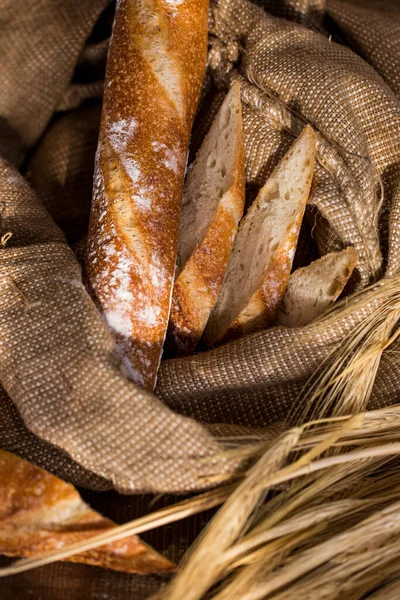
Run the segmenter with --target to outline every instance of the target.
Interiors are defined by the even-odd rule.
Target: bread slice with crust
[[[205,342],[210,345],[220,341],[234,338],[268,326],[274,321],[286,288],[290,274],[300,228],[311,185],[315,158],[315,135],[311,127],[307,126],[277,166],[249,209],[239,228],[218,299],[212,312],[204,334]]]
[[[239,83],[234,83],[221,106],[188,174],[184,190],[178,256],[177,275],[174,286],[168,333],[168,345],[183,355],[192,352],[200,339],[218,294],[236,235],[239,221],[243,214],[245,197],[243,136],[242,131],[242,116]]]
[[[49,551],[62,549],[72,544],[86,541],[97,535],[115,529],[115,523],[92,509],[84,502],[74,487],[51,474],[11,453],[0,449],[0,555],[32,557]],[[95,549],[85,551],[68,558],[69,561],[89,564],[124,572],[146,574],[174,570],[174,565],[134,534],[122,540],[107,543]]]
[[[301,327],[311,322],[325,311],[328,307],[332,305],[342,292],[352,273],[357,263],[358,257],[357,252],[353,247],[349,247],[344,250],[330,253],[293,273],[289,280],[287,289],[277,317],[278,323],[287,327]]]

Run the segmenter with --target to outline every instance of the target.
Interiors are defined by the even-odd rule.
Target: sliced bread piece
[[[53,475],[13,454],[0,449],[0,555],[34,557],[46,552],[62,549],[73,544],[84,542],[102,533],[107,533],[115,528],[115,523],[89,507],[82,499],[78,492],[72,485],[61,480]],[[66,559],[73,562],[85,563],[128,573],[150,574],[174,570],[174,565],[135,535],[106,544],[100,547],[78,553]],[[71,597],[66,593],[65,598]]]
[[[244,178],[244,157],[242,127],[242,116],[239,83],[234,83],[221,106],[188,174],[184,190],[178,255],[177,276],[174,286],[167,341],[169,348],[173,347],[181,354],[188,354],[194,350],[202,334],[218,294],[233,245],[240,219],[243,213],[245,197]]]
[[[284,298],[278,314],[277,322],[287,327],[301,327],[311,322],[325,311],[328,307],[332,305],[342,292],[352,273],[357,263],[358,257],[357,252],[353,247],[349,247],[344,250],[330,253],[293,273],[290,277]]]
[[[223,340],[231,339],[267,326],[274,321],[288,282],[300,228],[311,185],[315,155],[315,135],[311,127],[307,126],[275,169],[251,206],[241,224],[235,242],[218,299],[210,316],[204,335],[205,342],[210,345]]]

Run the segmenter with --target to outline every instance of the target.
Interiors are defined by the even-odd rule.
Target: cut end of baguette
[[[210,345],[269,325],[275,318],[289,278],[301,223],[311,186],[315,154],[315,135],[311,127],[307,126],[277,166],[252,205],[241,223],[219,296],[206,328],[204,338],[206,343]]]
[[[293,273],[289,280],[288,286],[276,321],[283,326],[292,328],[305,326],[321,315],[325,310],[331,306],[340,295],[351,276],[358,259],[357,251],[351,246],[342,251],[330,253]]]
[[[179,245],[178,250],[178,276],[196,248],[203,240],[223,197],[233,184],[237,169],[237,149],[238,129],[241,136],[241,112],[240,85],[236,82],[229,91],[194,161],[189,170],[183,194]]]
[[[245,198],[243,135],[242,130],[242,116],[239,84],[235,83],[228,93],[206,137],[188,174],[183,197],[183,206],[178,259],[179,263],[177,276],[175,282],[167,338],[167,348],[181,355],[192,353],[200,339],[218,294],[236,235],[239,221],[243,214]]]

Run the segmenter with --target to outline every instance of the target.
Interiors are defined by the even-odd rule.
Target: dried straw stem
[[[299,419],[302,423],[308,418],[322,418],[330,415],[337,416],[360,413],[366,410],[372,391],[378,369],[383,352],[396,341],[400,333],[400,329],[392,333],[400,317],[400,279],[398,276],[383,281],[368,290],[353,296],[351,302],[347,299],[321,319],[320,324],[326,326],[349,311],[371,307],[368,317],[355,327],[335,352],[325,361],[321,373],[303,394],[301,405],[305,407]]]
[[[292,430],[279,439],[263,456],[254,467],[250,470],[244,483],[238,487],[197,541],[195,547],[182,571],[163,595],[163,599],[180,598],[187,600],[195,600],[202,597],[218,578],[221,572],[220,557],[238,538],[260,499],[263,492],[268,488],[268,484],[260,486],[260,480],[268,480],[277,472],[296,442],[301,432],[300,430]],[[196,585],[191,584],[196,580]]]
[[[330,492],[335,479],[341,483],[346,477],[346,469],[341,468],[345,464],[356,465],[355,471],[369,473],[374,470],[368,465],[365,469],[365,458],[370,458],[375,468],[382,465],[381,455],[400,454],[400,443],[367,446],[342,454],[316,458],[322,454],[344,434],[361,427],[363,416],[357,416],[342,422],[341,427],[292,463],[272,472],[270,468],[270,457],[275,448],[268,450],[251,471],[251,482],[246,478],[208,526],[200,541],[195,546],[175,579],[159,597],[165,600],[201,600],[212,587],[225,578],[229,572],[238,571],[214,597],[219,600],[253,598],[249,591],[253,583],[265,593],[263,582],[275,580],[275,574],[268,572],[272,563],[279,579],[281,572],[277,556],[288,556],[302,541],[318,539],[317,533],[323,532],[327,517],[331,516],[329,541],[337,529],[334,516],[344,517],[345,524],[398,497],[396,493],[386,485],[384,494],[374,495],[365,481],[363,488],[371,495],[364,498],[355,497],[350,501],[325,506],[325,516],[319,505],[296,515],[284,522],[288,515],[305,506],[330,484]],[[250,514],[250,504],[254,509],[263,492],[278,484],[296,478],[309,479],[308,484],[300,480],[293,495],[284,492],[266,504],[262,521],[259,517],[249,522],[244,522],[245,516]],[[324,468],[329,469],[327,476],[315,479],[313,472]],[[256,590],[254,598],[263,598]],[[396,474],[395,480],[398,484],[400,479]],[[266,578],[265,565],[269,566]],[[307,565],[312,560],[307,556]],[[357,481],[355,477],[353,483],[355,488]],[[296,445],[292,444],[291,453]],[[316,556],[320,556],[319,547]],[[311,547],[310,554],[315,550]],[[282,496],[286,497],[282,503]]]
[[[392,581],[390,581],[385,585],[384,585],[379,589],[373,593],[368,596],[369,600],[398,600],[400,597],[400,577],[398,577]]]
[[[279,567],[275,566],[275,572],[266,577],[265,566],[268,561],[268,545],[259,555],[255,561],[247,567],[243,568],[235,578],[220,592],[213,596],[213,600],[243,599],[250,600],[260,600],[266,598],[291,598],[296,597],[305,598],[302,593],[297,596],[294,592],[294,586],[290,590],[289,595],[283,594],[276,595],[278,591],[305,576],[324,566],[334,572],[339,570],[339,565],[343,572],[347,565],[347,578],[352,565],[355,572],[362,568],[386,563],[400,554],[400,544],[398,537],[400,530],[400,501],[392,504],[369,517],[349,529],[330,537],[325,541],[302,551],[295,552],[293,557],[288,560],[283,560]],[[388,545],[384,547],[385,552],[376,552],[376,548],[388,541]],[[315,530],[310,532],[310,537],[314,536]],[[323,583],[326,579],[326,574],[324,574]],[[321,588],[318,583],[317,589]]]

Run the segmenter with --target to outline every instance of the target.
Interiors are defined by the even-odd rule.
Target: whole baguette
[[[332,305],[342,292],[352,273],[357,263],[358,257],[357,252],[352,246],[341,251],[330,253],[302,268],[295,271],[290,277],[283,301],[278,314],[277,322],[287,327],[300,327],[309,323],[322,314],[328,307]]]
[[[208,0],[120,0],[117,5],[107,64],[101,126],[96,161],[93,196],[86,261],[86,274],[89,288],[114,336],[127,376],[148,390],[154,388],[168,322],[177,248],[182,189],[191,127],[198,101],[205,68],[207,44]]]
[[[311,186],[315,155],[315,135],[311,127],[307,126],[277,166],[251,206],[240,225],[218,299],[210,316],[204,335],[205,342],[210,345],[220,341],[228,340],[269,326],[275,319],[287,285],[296,248],[299,232]]]
[[[233,245],[239,221],[243,215],[245,196],[244,169],[244,157],[240,92],[240,86],[236,81],[233,85],[220,108],[188,174],[184,189],[179,243],[178,248],[178,271],[174,286],[167,341],[169,346],[183,355],[193,352],[202,334],[218,294]]]

